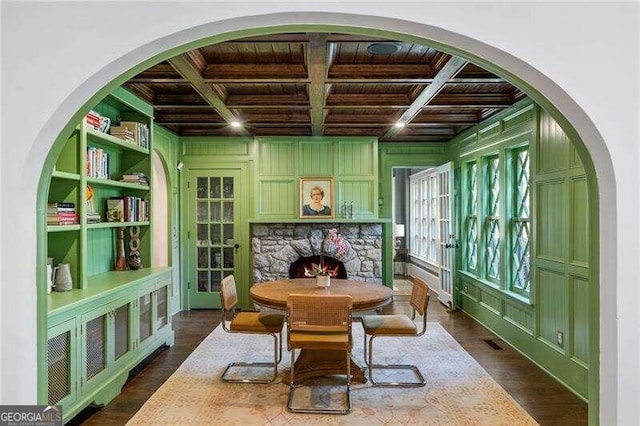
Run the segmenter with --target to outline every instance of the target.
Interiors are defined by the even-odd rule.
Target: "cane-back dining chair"
[[[426,315],[429,298],[428,287],[426,283],[419,279],[414,279],[410,300],[412,311],[411,317],[402,314],[394,315],[364,315],[362,321],[364,332],[364,360],[367,365],[369,380],[373,386],[388,387],[419,387],[424,386],[426,381],[417,366],[406,364],[373,364],[373,342],[375,337],[419,337],[425,333],[427,324]],[[374,381],[374,369],[388,369],[413,370],[418,380],[413,382],[391,381]],[[420,331],[414,321],[416,313],[422,316],[422,327]]]
[[[233,362],[228,364],[220,379],[225,382],[258,383],[271,383],[277,378],[277,368],[282,356],[282,331],[284,324],[284,315],[275,313],[249,312],[236,312],[235,310],[238,300],[235,280],[233,275],[229,275],[222,280],[220,295],[223,312],[222,325],[225,332],[232,333],[264,334],[273,336],[274,342],[273,362]],[[271,378],[228,378],[227,375],[232,367],[268,367],[274,369]],[[226,324],[231,314],[230,323]]]
[[[324,295],[290,294],[287,300],[287,338],[288,348],[291,352],[290,386],[287,404],[287,409],[292,412],[337,414],[348,414],[351,410],[351,400],[350,396],[351,376],[352,322],[352,297],[347,295]],[[297,408],[293,407],[294,392],[299,385],[295,383],[295,349],[305,350],[328,351],[344,351],[346,374],[346,402],[342,408],[317,408],[311,407]]]

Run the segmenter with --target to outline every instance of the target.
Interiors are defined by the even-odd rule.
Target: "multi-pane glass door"
[[[437,168],[438,182],[438,199],[439,243],[440,247],[439,256],[439,289],[438,294],[440,302],[448,306],[452,306],[453,280],[453,273],[455,250],[457,243],[453,232],[452,215],[452,196],[451,191],[453,180],[453,174],[451,163],[447,163]]]
[[[238,245],[236,241],[236,232],[234,220],[236,212],[236,184],[238,180],[237,172],[226,170],[222,171],[209,170],[205,171],[193,171],[189,180],[190,200],[190,220],[189,243],[191,252],[189,269],[190,285],[189,291],[191,308],[220,308],[219,295],[221,280],[234,272],[235,258]]]

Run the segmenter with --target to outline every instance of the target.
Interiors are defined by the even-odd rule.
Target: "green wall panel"
[[[533,335],[534,329],[534,318],[531,308],[523,309],[515,304],[505,300],[504,307],[504,319],[519,327],[528,333]]]
[[[530,104],[530,105],[520,109],[513,113],[508,115],[502,120],[503,124],[503,132],[513,128],[517,127],[523,124],[530,124],[535,118],[535,113],[536,109],[534,104]]]
[[[306,176],[333,176],[334,172],[334,144],[330,142],[312,141],[300,141],[300,156],[299,160],[300,170]]]
[[[335,208],[338,208],[335,212],[338,218],[340,215],[340,208],[343,202],[353,202],[354,210],[354,215],[360,217],[375,217],[376,207],[373,198],[375,182],[371,181],[345,181],[341,180],[338,184],[338,194],[340,194],[340,200],[337,199]]]
[[[500,120],[486,125],[481,127],[478,131],[479,141],[481,144],[485,140],[493,137],[499,135],[502,131],[502,126]]]
[[[478,287],[469,281],[463,279],[461,282],[460,289],[463,294],[464,295],[469,298],[475,302],[479,301],[478,300],[479,295],[479,291]]]
[[[546,113],[542,111],[540,121],[540,140],[537,152],[537,170],[540,174],[565,169],[569,163],[568,148],[571,142],[555,121]]]
[[[535,275],[538,292],[538,302],[539,334],[540,338],[549,344],[557,348],[562,349],[566,346],[568,337],[567,332],[568,305],[568,284],[566,274],[555,270],[540,268],[536,268]],[[564,344],[562,348],[556,344],[558,331],[564,333]]]
[[[273,141],[261,141],[259,148],[259,176],[291,176],[296,174],[297,156],[297,149],[298,145],[296,141],[287,142]]]
[[[498,297],[487,291],[482,290],[480,293],[480,305],[484,307],[493,313],[497,315],[501,315],[502,309],[502,298]]]
[[[589,250],[588,193],[587,182],[585,176],[582,176],[571,179],[570,183],[571,205],[571,244],[570,259],[571,263],[586,267],[588,266]]]
[[[263,181],[259,182],[259,187],[258,192],[260,195],[259,215],[291,216],[293,212],[297,212],[297,202],[298,198],[297,193],[297,183],[291,180],[275,180],[271,181]],[[296,194],[295,197],[291,194]]]
[[[591,306],[589,302],[589,281],[585,278],[574,276],[570,276],[570,283],[572,292],[573,304],[573,318],[572,325],[573,347],[573,357],[586,365],[589,365],[589,318]]]
[[[87,275],[88,277],[113,270],[115,263],[115,249],[117,228],[99,228],[97,229],[91,229],[87,231]]]
[[[567,203],[567,194],[565,190],[564,180],[554,180],[538,184],[537,189],[536,213],[535,217],[537,240],[535,243],[537,246],[537,257],[560,262],[566,261],[566,254],[567,229],[565,215]]]
[[[572,142],[549,114],[529,100],[525,100],[468,130],[450,143],[450,152],[458,170],[465,161],[479,161],[481,157],[496,152],[504,155],[509,149],[529,142],[531,157],[531,287],[530,302],[509,291],[509,284],[505,279],[490,283],[468,271],[459,270],[456,286],[460,293],[454,298],[465,312],[477,319],[585,399],[598,388],[588,389],[589,359],[598,343],[593,331],[596,304],[591,298],[595,294],[589,268],[590,250],[594,243],[589,237],[594,235],[588,212],[592,208],[585,171]],[[459,194],[458,200],[465,200],[469,195],[463,179],[457,187]],[[496,315],[498,302],[486,296],[488,292],[502,302],[502,316]],[[502,259],[509,259],[509,244],[504,244]],[[563,345],[557,345],[557,331],[563,332]],[[480,185],[485,177],[479,175]],[[507,206],[510,201],[505,193]],[[464,202],[456,211],[464,208]]]
[[[377,153],[374,157],[374,143],[370,142],[339,142],[339,165],[338,176],[372,176],[375,172],[374,167],[374,163]]]
[[[205,141],[191,141],[183,145],[183,155],[191,155],[204,156],[213,155],[236,156],[245,156],[249,154],[249,143],[241,140],[235,140],[237,141],[222,142],[224,143],[219,142],[213,143]]]

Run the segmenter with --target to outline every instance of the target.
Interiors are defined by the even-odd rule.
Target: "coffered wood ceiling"
[[[156,123],[182,136],[374,136],[385,142],[446,142],[461,132],[525,97],[523,92],[505,80],[473,64],[430,47],[406,42],[340,34],[309,33],[305,34],[282,34],[242,39],[206,46],[175,57],[150,68],[125,83],[126,87],[153,105]],[[398,49],[391,53],[371,53],[376,50]],[[399,119],[407,124],[404,128],[393,127]],[[235,129],[229,124],[235,120],[243,124]]]

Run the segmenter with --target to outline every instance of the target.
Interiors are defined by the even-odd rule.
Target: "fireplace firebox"
[[[322,265],[323,270],[329,273],[332,278],[344,279],[348,278],[346,269],[343,262],[329,256],[317,256],[301,257],[297,260],[291,263],[289,270],[289,278],[302,278],[309,277],[308,271],[314,271],[314,265]]]

